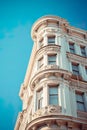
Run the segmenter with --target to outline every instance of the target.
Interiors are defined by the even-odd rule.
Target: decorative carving
[[[50,52],[51,54],[51,51],[57,53],[60,51],[61,46],[57,45],[53,44],[55,45],[47,45],[42,47],[38,50],[36,54],[36,58],[39,58],[39,56],[43,55]]]
[[[55,114],[53,115],[57,114],[57,116],[59,112],[60,114],[62,109],[60,106],[50,105],[48,106],[47,106],[44,108],[37,110],[34,114],[32,118],[33,119],[37,118],[41,116],[47,116],[45,115]]]

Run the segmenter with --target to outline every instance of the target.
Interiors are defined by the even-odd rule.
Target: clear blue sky
[[[0,0],[0,130],[13,130],[18,113],[22,108],[22,103],[18,95],[19,93],[21,83],[23,82],[30,55],[32,48],[33,42],[30,34],[33,23],[40,17],[44,15],[48,15],[50,14],[57,15],[66,19],[70,22],[71,25],[87,30],[87,0]]]

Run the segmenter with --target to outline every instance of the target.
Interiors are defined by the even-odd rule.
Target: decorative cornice
[[[73,53],[67,52],[66,54],[68,58],[71,62],[75,62],[81,64],[85,66],[87,65],[87,57],[84,57]]]
[[[69,80],[71,76],[71,72],[69,72],[69,71],[58,68],[58,66],[56,65],[46,65],[48,66],[43,66],[42,68],[38,70],[36,74],[32,77],[30,81],[30,85],[31,89],[34,89],[35,85],[35,83],[37,83],[43,78],[45,78],[43,76],[50,74],[56,74],[56,76],[61,77],[66,80]]]
[[[79,126],[80,125],[81,126],[82,124],[84,128],[84,125],[87,129],[87,120],[85,119],[76,118],[71,116],[68,116],[60,114],[58,115],[49,115],[43,116],[36,118],[27,124],[26,129],[24,130],[32,130],[30,129],[34,126],[39,126],[41,124],[45,123],[46,125],[47,122],[55,120],[59,125],[60,126],[61,126],[63,121],[63,124],[67,124],[67,128],[68,126],[72,126],[72,129],[74,127],[75,129],[74,125],[77,126],[75,125]]]
[[[71,79],[71,82],[68,83],[70,83],[70,87],[76,90],[78,89],[82,91],[87,92],[87,82],[85,81],[83,81]]]
[[[50,53],[50,54],[53,53],[58,53],[60,50],[61,46],[53,44],[54,45],[47,45],[40,48],[36,53],[36,58],[42,56],[42,55]]]

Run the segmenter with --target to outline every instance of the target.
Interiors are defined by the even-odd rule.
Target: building
[[[69,24],[65,19],[55,16],[52,16],[48,15],[50,16],[45,16],[36,21],[32,28],[31,35],[34,42],[34,44],[30,60],[24,81],[24,82],[21,87],[19,95],[23,102],[23,111],[19,113],[16,124],[15,129],[16,130],[87,130],[87,32],[83,30],[74,27]]]

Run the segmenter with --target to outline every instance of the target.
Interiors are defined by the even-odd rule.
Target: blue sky
[[[18,95],[19,94],[20,86],[24,79],[27,67],[31,52],[32,48],[33,42],[31,38],[31,34],[30,34],[33,23],[39,18],[44,15],[56,15],[64,18],[68,20],[71,25],[79,28],[87,30],[87,0],[0,0],[0,130],[13,130],[18,113],[22,108],[22,103]]]

